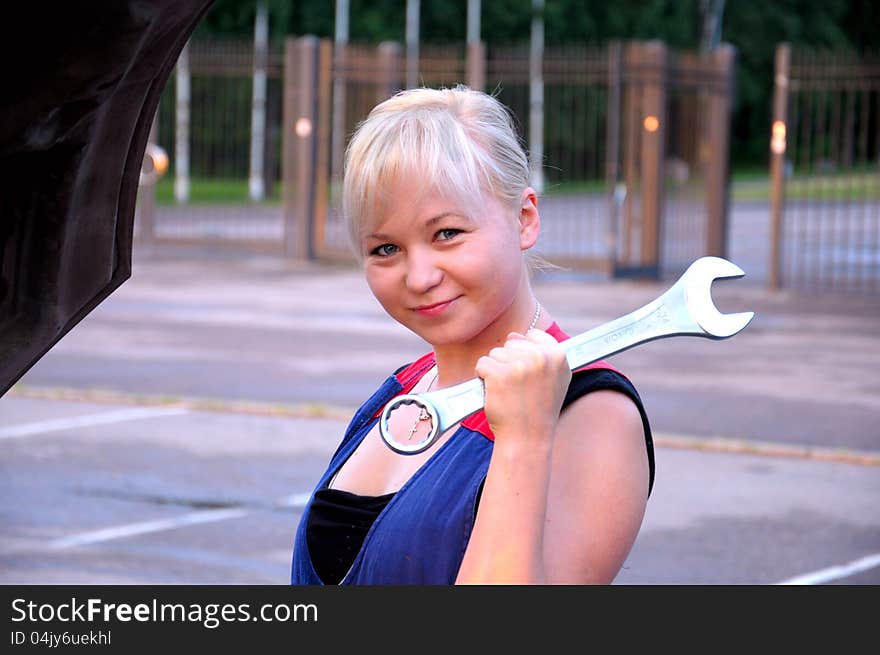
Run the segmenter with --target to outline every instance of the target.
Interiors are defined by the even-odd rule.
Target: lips
[[[458,297],[446,301],[414,307],[413,311],[420,315],[433,317],[438,316],[444,313],[458,298]]]

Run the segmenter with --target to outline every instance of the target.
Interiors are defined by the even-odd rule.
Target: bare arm
[[[612,581],[632,546],[643,516],[647,495],[648,466],[641,419],[635,405],[624,395],[611,391],[594,392],[571,404],[560,418],[559,409],[571,373],[557,357],[561,350],[548,334],[531,335],[522,343],[508,342],[504,349],[497,349],[477,365],[487,389],[486,411],[495,436],[495,445],[474,529],[456,582],[461,583],[496,584],[605,583]],[[540,353],[529,352],[534,345]]]
[[[544,554],[548,582],[559,584],[607,584],[613,581],[630,551],[640,528],[648,498],[649,465],[641,416],[632,400],[623,394],[613,391],[597,391],[586,395],[569,406],[560,418],[557,428],[545,527]]]

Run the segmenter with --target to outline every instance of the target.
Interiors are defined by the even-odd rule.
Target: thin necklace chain
[[[430,420],[430,417],[424,408],[422,407],[412,426],[407,440],[411,441],[417,430],[420,422]],[[435,367],[435,374],[424,393],[428,393],[437,379],[440,371]]]
[[[542,308],[538,300],[536,298],[535,305],[535,311],[529,326],[527,332],[535,328],[542,311]]]

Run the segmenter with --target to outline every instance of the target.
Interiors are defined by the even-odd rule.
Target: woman
[[[302,516],[295,540],[291,580],[293,584],[566,584],[611,583],[638,535],[653,477],[653,455],[650,428],[637,392],[622,375],[602,361],[572,374],[559,341],[568,338],[534,296],[530,283],[528,253],[539,237],[540,221],[535,190],[528,186],[529,165],[506,110],[495,98],[463,87],[404,91],[377,106],[355,132],[346,154],[343,209],[371,291],[390,316],[424,339],[433,350],[397,372],[358,410]],[[377,419],[386,403],[399,394],[441,389],[475,377],[484,379],[485,408],[451,428],[428,451],[415,455],[398,455],[381,440]],[[389,423],[394,435],[416,435],[424,428],[417,414],[402,410],[392,413]]]

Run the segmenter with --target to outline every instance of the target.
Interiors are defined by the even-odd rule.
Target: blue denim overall
[[[357,556],[341,584],[366,585],[451,585],[455,582],[474,524],[478,494],[487,473],[493,448],[493,436],[482,410],[462,421],[457,429],[397,492],[372,525]],[[428,353],[396,375],[389,377],[355,414],[342,441],[315,489],[325,489],[336,473],[374,426],[386,403],[395,396],[409,391],[417,381],[435,363],[433,353]],[[313,567],[307,544],[306,534],[311,498],[300,519],[295,538],[291,570],[291,585],[324,584]],[[555,325],[547,331],[561,341],[568,337]],[[615,369],[604,362],[597,362],[589,367]]]

